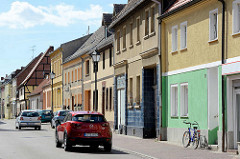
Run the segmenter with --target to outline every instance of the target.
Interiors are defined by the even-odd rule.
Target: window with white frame
[[[181,92],[180,97],[181,103],[180,103],[181,105],[180,106],[181,116],[188,116],[188,83],[184,83],[180,85]]]
[[[183,49],[187,48],[187,22],[187,21],[180,24],[181,34],[181,43],[180,46],[181,44],[181,49]]]
[[[209,40],[212,41],[217,39],[218,37],[218,9],[216,9],[209,12],[209,14],[210,23],[208,24],[210,25],[209,28],[209,34],[210,32],[209,36]]]
[[[235,0],[233,3],[232,10],[233,8],[232,12],[233,16],[233,34],[240,33],[240,0]]]
[[[172,29],[172,52],[178,51],[177,50],[177,44],[178,46],[177,40],[178,38],[177,37],[178,35],[177,34],[178,26],[176,25],[177,26],[173,26]]]
[[[171,85],[171,116],[174,117],[178,116],[178,85]]]

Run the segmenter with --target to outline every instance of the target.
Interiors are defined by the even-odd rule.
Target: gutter
[[[222,152],[225,152],[225,95],[224,97],[225,93],[225,89],[224,84],[225,84],[224,75],[222,75]],[[222,53],[222,57],[221,62],[222,60],[222,65],[225,64],[225,59],[224,55],[225,45],[224,41],[225,39],[225,1],[223,0],[217,0],[222,3],[222,47],[221,51]]]

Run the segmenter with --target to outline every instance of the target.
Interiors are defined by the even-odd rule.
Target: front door
[[[239,89],[235,89],[234,95],[234,99],[233,99],[235,104],[234,105],[234,115],[233,113],[234,117],[234,148],[237,148],[237,142],[240,142],[240,89],[238,88]]]
[[[118,128],[119,128],[125,125],[125,93],[124,89],[119,89],[118,92]]]

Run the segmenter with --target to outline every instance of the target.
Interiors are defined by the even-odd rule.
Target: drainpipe
[[[161,129],[160,131],[162,124],[162,90],[161,92],[162,88],[161,77],[162,77],[161,73],[162,74],[161,68],[162,70],[161,57],[161,20],[158,24],[158,49],[159,65],[159,101],[160,99],[159,104],[160,104],[159,107],[159,135],[158,133],[159,137],[159,139],[160,141],[162,137],[161,134]],[[158,4],[158,12],[159,16],[161,15],[162,11],[162,7],[161,2],[160,2],[157,0],[152,0],[152,2],[154,2]]]
[[[80,56],[82,63],[81,62],[82,68],[82,72],[81,70],[82,76],[81,74],[82,80],[81,78],[82,86],[82,103],[81,110],[83,110],[83,107],[84,103],[83,105],[85,95],[84,97],[84,89],[83,80],[84,82],[83,77],[83,66],[84,64],[82,56],[81,58]]]
[[[224,75],[222,75],[222,152],[226,151],[225,150],[225,98],[224,93],[225,95],[224,82]],[[225,62],[224,57],[225,42],[224,44],[225,36],[225,1],[223,0],[217,0],[220,1],[222,4],[222,50],[221,48],[222,54],[222,66]]]

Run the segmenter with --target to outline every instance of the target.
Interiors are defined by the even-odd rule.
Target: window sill
[[[86,74],[85,77],[88,77],[89,75],[90,74]]]
[[[188,118],[187,114],[186,116],[180,116],[180,118]]]
[[[240,35],[240,32],[237,32],[232,34],[233,37],[238,36]]]
[[[131,109],[135,108],[131,105],[127,107],[129,108],[127,109]]]
[[[149,37],[149,35],[146,35],[142,38],[145,40],[147,40]]]
[[[178,50],[174,51],[172,51],[171,54],[172,54],[178,53]]]
[[[181,48],[180,52],[181,51],[182,52],[187,51],[187,50],[186,46],[185,48]]]
[[[171,116],[171,118],[178,118],[178,116]]]
[[[129,47],[129,49],[133,48],[133,47],[132,43]]]
[[[128,49],[124,48],[123,47],[122,52],[124,52]]]
[[[120,54],[120,51],[117,51],[116,53],[117,55]]]
[[[139,105],[135,105],[134,108],[136,109],[140,109],[142,107]]]
[[[213,43],[218,41],[218,39],[216,39],[208,41],[208,43]]]
[[[140,45],[141,43],[142,42],[138,41],[137,40],[136,45]]]
[[[149,35],[149,37],[155,36],[156,34],[155,30],[153,33],[152,31]]]

